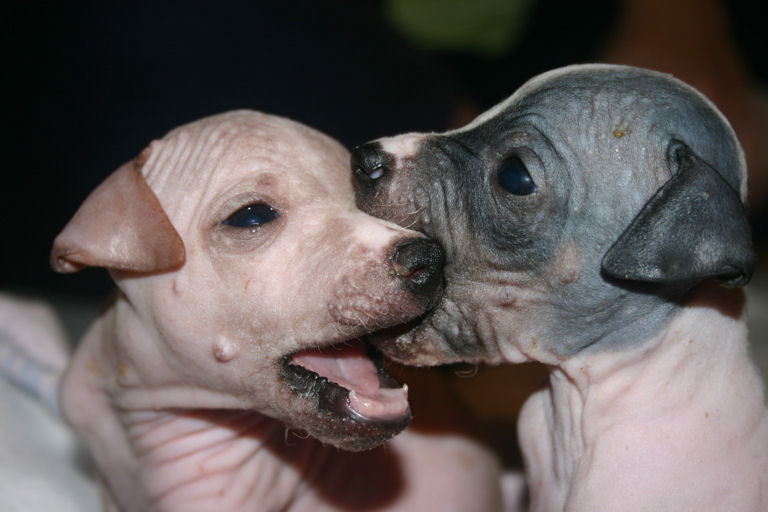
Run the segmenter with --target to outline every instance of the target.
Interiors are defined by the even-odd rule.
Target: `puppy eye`
[[[501,187],[508,192],[513,194],[522,196],[531,194],[537,191],[537,187],[529,173],[525,165],[518,156],[511,156],[502,161],[497,171],[498,181]]]
[[[259,226],[273,220],[278,217],[278,212],[268,205],[263,203],[253,203],[238,210],[228,217],[223,223],[227,225],[235,227],[248,228]]]

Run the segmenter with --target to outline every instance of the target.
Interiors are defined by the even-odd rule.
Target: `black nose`
[[[442,270],[445,260],[445,256],[442,246],[436,242],[425,238],[408,238],[398,243],[390,259],[390,263],[395,276],[401,280],[405,288],[413,293],[426,296],[434,294],[442,284]]]
[[[351,156],[351,167],[355,178],[358,184],[365,186],[371,186],[388,174],[391,168],[390,156],[382,150],[380,143],[373,141],[357,146],[353,150]]]

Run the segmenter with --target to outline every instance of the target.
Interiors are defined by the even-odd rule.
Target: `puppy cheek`
[[[558,284],[567,285],[576,282],[582,274],[581,251],[578,243],[574,240],[567,240],[561,245],[554,258],[551,270],[548,274],[554,277]]]
[[[212,346],[212,352],[217,362],[222,363],[228,363],[238,356],[240,351],[240,344],[232,338],[226,335],[219,335],[214,340]]]
[[[169,277],[168,282],[156,287],[153,299],[153,310],[157,312],[156,320],[169,357],[178,367],[178,372],[186,374],[193,382],[215,376],[220,386],[238,384],[238,379],[223,367],[230,367],[245,354],[250,362],[252,349],[248,346],[254,342],[252,332],[245,332],[243,323],[244,311],[236,309],[229,293],[222,292],[221,286],[215,286],[215,279],[206,280],[198,275],[192,277],[193,263],[186,270]]]
[[[463,362],[464,358],[448,349],[441,334],[429,327],[418,331],[402,335],[392,340],[377,341],[376,345],[387,357],[404,365],[425,367]]]

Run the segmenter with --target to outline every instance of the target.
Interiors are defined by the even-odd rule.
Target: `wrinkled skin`
[[[433,435],[409,431],[387,447],[356,455],[335,449],[365,450],[377,447],[406,427],[410,414],[405,392],[380,375],[357,346],[356,337],[421,316],[434,296],[439,268],[418,251],[419,266],[412,268],[400,249],[404,241],[434,250],[420,235],[357,211],[346,165],[349,155],[334,140],[295,122],[254,112],[238,111],[207,118],[177,129],[150,145],[136,160],[121,168],[90,196],[53,245],[53,267],[66,273],[87,266],[107,266],[119,289],[114,298],[83,339],[64,378],[61,393],[61,412],[90,446],[107,489],[108,509],[121,511],[358,510],[423,510],[431,506],[462,511],[469,499],[490,510],[499,506],[496,460],[479,445],[449,428]],[[329,370],[323,377],[345,376],[359,393],[339,387],[324,387],[317,374],[309,380],[315,387],[299,388],[290,371],[308,360]],[[258,205],[257,216],[242,212],[247,205]],[[447,468],[439,474],[425,469],[434,466]]]
[[[550,368],[550,387],[530,397],[519,418],[519,436],[525,459],[531,510],[765,510],[768,506],[768,423],[762,383],[748,355],[742,292],[712,286],[710,277],[735,287],[748,281],[755,260],[742,201],[747,192],[744,156],[729,124],[704,97],[672,77],[634,68],[588,65],[559,69],[532,79],[509,98],[463,128],[440,134],[409,134],[381,139],[355,148],[352,159],[359,207],[366,211],[428,234],[442,243],[446,251],[445,292],[440,304],[415,328],[395,340],[381,339],[378,344],[386,354],[407,364],[430,365],[459,361],[496,363],[538,361]],[[525,501],[523,496],[507,496],[510,506]]]

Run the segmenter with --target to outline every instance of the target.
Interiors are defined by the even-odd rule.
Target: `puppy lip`
[[[410,420],[410,410],[407,398],[407,386],[398,387],[398,383],[383,370],[380,355],[372,346],[361,339],[354,339],[322,347],[302,350],[283,357],[280,364],[280,375],[291,390],[298,395],[313,401],[320,412],[329,416],[366,424],[402,429]]]

